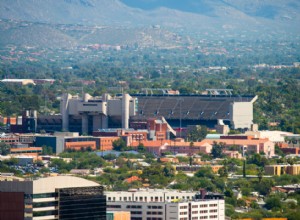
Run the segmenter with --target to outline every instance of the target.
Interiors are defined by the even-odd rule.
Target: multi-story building
[[[291,165],[285,164],[283,165],[266,165],[265,168],[265,173],[268,175],[274,175],[279,176],[284,174],[295,175],[299,175],[300,173],[300,165],[298,164]]]
[[[31,181],[0,181],[0,219],[28,220],[57,219],[89,219],[106,220],[106,199],[103,192],[103,187],[96,183],[81,178],[69,176],[59,176],[53,177],[43,178]]]
[[[107,210],[112,211],[130,211],[132,220],[184,220],[208,219],[225,220],[225,204],[223,195],[207,194],[203,191],[201,195],[198,195],[194,192],[185,192],[162,190],[152,190],[142,191],[127,192],[106,192],[107,198]]]
[[[206,139],[202,141],[213,145],[215,142],[221,144],[219,143],[223,143],[228,150],[231,147],[237,147],[245,152],[249,153],[247,154],[264,153],[267,157],[271,157],[275,155],[275,143],[266,138],[265,139],[255,138],[252,136],[240,136],[236,135],[238,136],[221,136],[220,139]]]
[[[64,94],[61,99],[62,129],[66,131],[74,131],[84,133],[88,134],[99,129],[104,129],[109,127],[109,125],[116,125],[125,129],[129,128],[129,120],[130,116],[135,116],[137,109],[137,99],[133,98],[129,94],[124,94],[119,97],[114,97],[114,98],[107,94],[105,94],[101,97],[93,97],[88,94],[84,94],[82,98],[68,94]]]

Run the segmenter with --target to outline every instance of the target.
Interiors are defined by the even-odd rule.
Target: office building
[[[103,192],[103,187],[96,183],[91,181],[76,177],[68,176],[57,176],[55,177],[42,178],[31,181],[0,181],[0,219],[12,219],[16,220],[20,219],[24,220],[61,219],[89,219],[106,220],[106,198]]]
[[[131,220],[191,220],[206,219],[225,220],[225,204],[223,196],[218,194],[209,194],[203,190],[200,195],[195,192],[186,192],[163,190],[136,190],[138,191],[118,192],[106,192],[107,198],[107,211],[131,211]]]

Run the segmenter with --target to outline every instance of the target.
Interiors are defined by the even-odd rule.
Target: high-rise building
[[[0,219],[26,220],[57,219],[67,220],[68,219],[85,219],[106,220],[106,198],[103,192],[103,187],[96,183],[91,181],[76,177],[68,176],[59,176],[55,177],[42,178],[31,181],[0,181]]]

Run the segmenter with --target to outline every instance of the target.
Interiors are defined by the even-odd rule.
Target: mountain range
[[[219,34],[223,32],[228,34],[245,33],[254,33],[258,36],[268,33],[279,36],[283,34],[293,35],[294,34],[298,35],[300,31],[300,2],[297,0],[253,0],[249,1],[245,0],[113,0],[9,0],[0,0],[0,19],[4,20],[25,21],[38,23],[33,32],[41,28],[40,35],[44,32],[47,33],[52,28],[48,25],[64,24],[90,26],[122,27],[135,28],[148,27],[153,25],[160,26],[169,30],[182,33],[196,34],[206,32]],[[16,33],[16,29],[10,30],[7,25],[0,25],[0,33],[5,33],[6,37]],[[66,36],[65,39],[71,43],[70,36]],[[18,33],[29,38],[30,34]],[[55,33],[55,37],[66,33]],[[21,32],[27,30],[23,29],[17,31]],[[3,44],[4,37],[0,38]],[[48,26],[44,28],[43,23]],[[55,28],[55,32],[60,31]]]

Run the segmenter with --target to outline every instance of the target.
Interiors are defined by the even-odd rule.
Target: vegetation
[[[45,50],[44,56],[37,56],[38,62],[27,62],[27,56],[18,55],[18,62],[3,62],[0,68],[0,78],[52,78],[56,80],[54,84],[18,86],[10,84],[0,83],[0,114],[5,116],[20,115],[22,110],[29,109],[38,110],[39,114],[51,114],[59,112],[59,100],[56,98],[66,91],[72,94],[79,94],[87,92],[94,96],[98,96],[105,92],[116,94],[123,90],[130,93],[137,93],[143,88],[171,88],[179,91],[183,94],[201,94],[206,88],[222,88],[233,89],[233,95],[258,95],[258,99],[254,104],[254,122],[259,124],[260,129],[277,129],[300,133],[299,97],[300,89],[299,83],[300,77],[300,69],[291,65],[299,60],[299,49],[293,52],[294,60],[283,60],[282,52],[270,51],[266,54],[266,50],[261,49],[261,45],[274,50],[280,50],[275,42],[260,42],[259,46],[255,43],[235,42],[228,41],[224,42],[224,46],[229,53],[221,55],[214,53],[206,55],[197,50],[174,49],[170,50],[145,48],[141,49],[129,48],[119,51],[99,51],[87,50],[86,55],[72,51],[56,51],[56,52]],[[194,129],[189,135],[191,141],[201,140],[206,128]],[[18,48],[15,50],[26,51],[32,56],[41,50]],[[217,42],[207,42],[206,48],[213,50],[217,48]],[[237,43],[247,51],[256,51],[254,52],[243,52],[235,50]],[[260,61],[270,65],[265,67],[255,67]],[[272,68],[272,65],[279,65],[283,63],[287,65],[282,68]],[[212,70],[208,67],[227,67],[223,69]],[[96,61],[85,57],[93,57],[97,56]],[[62,58],[57,60],[56,55]],[[10,56],[9,53],[2,56]]]

